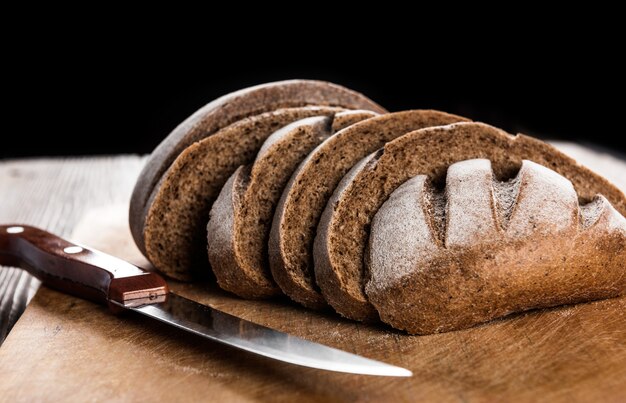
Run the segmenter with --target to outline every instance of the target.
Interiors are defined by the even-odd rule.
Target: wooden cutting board
[[[182,295],[261,324],[348,351],[408,368],[414,372],[414,377],[399,379],[341,374],[302,368],[251,355],[196,337],[136,315],[113,316],[106,308],[44,288],[39,291],[0,349],[0,401],[194,401],[198,400],[221,401],[454,401],[626,401],[626,297],[517,315],[468,330],[428,336],[410,336],[383,326],[364,325],[341,319],[333,314],[308,311],[285,300],[247,302],[223,292],[208,284],[189,285],[171,282],[171,288]],[[132,243],[126,224],[126,206],[118,205],[91,211],[76,228],[73,239],[140,264],[146,263]]]

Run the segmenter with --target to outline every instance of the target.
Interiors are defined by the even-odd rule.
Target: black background
[[[233,41],[224,34],[196,34],[195,40],[172,39],[167,34],[155,37],[152,33],[113,37],[106,33],[83,39],[81,30],[70,29],[66,32],[51,31],[30,43],[8,43],[4,53],[3,124],[0,158],[31,156],[148,153],[180,122],[197,109],[218,96],[248,86],[270,81],[297,78],[329,80],[362,92],[391,111],[414,108],[440,109],[499,126],[511,132],[521,132],[542,137],[592,143],[617,154],[626,153],[625,137],[621,122],[623,114],[623,65],[617,51],[605,42],[600,46],[585,35],[549,38],[509,40],[505,46],[492,39],[499,34],[494,31],[482,39],[458,37],[453,43],[429,43],[421,35],[394,42],[377,41],[375,36],[363,39],[304,40],[300,46],[294,46],[269,33],[269,39],[254,36],[242,42]]]

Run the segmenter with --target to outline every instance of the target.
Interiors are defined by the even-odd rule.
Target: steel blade
[[[206,338],[259,355],[301,366],[332,371],[357,374],[405,377],[412,375],[411,371],[312,342],[256,324],[171,293],[165,302],[130,308],[134,311]]]

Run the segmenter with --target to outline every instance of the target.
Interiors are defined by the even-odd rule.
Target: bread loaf
[[[513,136],[493,127],[479,123],[458,123],[450,125],[423,129],[409,133],[387,144],[384,148],[363,160],[344,177],[326,207],[321,219],[314,245],[316,278],[324,296],[337,312],[349,318],[360,320],[378,320],[378,314],[365,295],[364,288],[367,275],[363,259],[369,236],[369,226],[374,215],[395,189],[413,176],[425,175],[436,184],[441,183],[449,166],[456,162],[469,159],[482,158],[491,160],[496,178],[511,178],[519,169],[524,158],[554,170],[571,181],[582,203],[590,202],[597,194],[603,194],[620,213],[626,213],[626,200],[622,192],[600,176],[581,166],[571,159],[544,142],[522,135]],[[438,199],[434,198],[432,203],[439,203]]]
[[[325,82],[304,80],[292,80],[266,84],[241,90],[217,99],[199,110],[177,127],[153,152],[139,177],[131,198],[129,221],[132,234],[139,248],[158,269],[171,277],[184,280],[192,279],[193,270],[208,273],[205,242],[205,226],[212,202],[227,178],[239,165],[249,163],[258,150],[260,143],[271,133],[283,125],[312,114],[296,110],[309,106],[338,107],[356,109],[363,109],[385,112],[382,108],[362,95],[337,85]],[[226,128],[238,121],[254,117],[259,119],[247,122],[237,128],[222,132]],[[279,117],[261,116],[270,111],[289,111]],[[211,140],[201,146],[195,143],[206,138]],[[184,153],[188,146],[194,147]]]
[[[454,163],[447,169],[445,190],[434,189],[426,175],[416,176],[397,188],[376,214],[372,222],[367,259],[370,278],[365,288],[367,296],[384,322],[414,334],[426,334],[461,329],[515,312],[613,297],[626,293],[626,219],[617,212],[603,196],[598,195],[589,203],[579,206],[578,197],[571,182],[553,171],[525,159],[518,174],[510,180],[500,181],[495,177],[489,160],[477,159]]]
[[[347,111],[325,116],[312,117],[297,121],[275,132],[265,141],[253,164],[238,169],[227,182],[213,206],[207,228],[208,240],[208,253],[211,266],[221,288],[246,298],[263,298],[281,293],[271,277],[267,255],[267,243],[274,210],[284,187],[300,161],[316,146],[335,132],[356,122],[375,116],[375,113],[367,111]]]
[[[341,130],[326,140],[312,151],[303,161],[292,176],[282,195],[275,214],[270,235],[269,248],[270,265],[273,277],[284,293],[305,306],[314,309],[320,309],[328,306],[315,283],[313,268],[313,242],[320,217],[333,191],[341,179],[354,164],[386,143],[408,132],[426,127],[452,123],[467,120],[461,117],[437,111],[425,110],[413,110],[387,114],[365,120]]]
[[[514,312],[619,295],[626,289],[623,267],[626,255],[626,199],[623,194],[611,184],[543,142],[521,135],[513,136],[492,127],[436,111],[409,111],[373,117],[385,110],[362,95],[336,85],[318,81],[294,80],[267,84],[238,91],[211,102],[178,126],[153,152],[137,182],[130,204],[130,229],[139,248],[161,273],[185,281],[210,272],[210,263],[221,287],[246,298],[262,298],[284,293],[305,306],[318,309],[330,305],[343,316],[361,321],[383,321],[412,333],[423,334],[465,328]]]

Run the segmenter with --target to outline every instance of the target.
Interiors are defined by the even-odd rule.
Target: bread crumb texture
[[[214,273],[221,288],[246,298],[262,298],[282,294],[271,275],[268,258],[268,241],[273,215],[283,190],[297,166],[315,147],[335,132],[358,121],[375,116],[375,113],[361,110],[340,112],[326,116],[311,117],[294,122],[276,131],[264,142],[255,159],[254,163],[238,169],[229,183],[222,191],[214,205],[207,228],[208,240],[208,256]],[[225,209],[228,213],[216,210]]]

